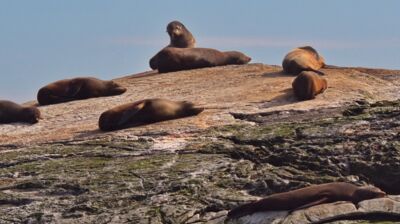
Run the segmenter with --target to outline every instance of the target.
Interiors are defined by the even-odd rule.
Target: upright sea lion
[[[359,187],[349,183],[339,182],[334,182],[325,184],[315,185],[283,193],[273,194],[261,200],[242,205],[233,209],[228,213],[228,217],[232,219],[258,212],[264,211],[293,210],[302,209],[325,203],[330,203],[338,201],[349,201],[355,204],[361,201],[375,198],[384,197],[386,193],[375,187],[370,186],[366,187]]]
[[[202,112],[205,109],[201,108],[195,107],[193,103],[186,101],[179,101],[177,102],[164,99],[147,99],[132,103],[121,105],[111,109],[102,113],[99,119],[99,128],[104,131],[109,131],[148,124],[162,121],[196,115]]]
[[[313,72],[307,71],[303,71],[296,77],[292,83],[292,87],[295,95],[299,100],[310,100],[315,98],[315,96],[319,94],[324,92],[327,88],[327,80],[318,75]]]
[[[177,21],[171,21],[167,26],[167,33],[169,34],[170,38],[170,43],[167,47],[188,48],[194,48],[196,44],[196,40],[192,34],[181,22]]]
[[[288,73],[296,75],[303,71],[313,71],[323,75],[324,73],[318,70],[325,66],[325,60],[315,49],[310,46],[305,46],[294,49],[286,55],[282,63],[283,70]]]
[[[209,67],[228,65],[233,64],[246,64],[252,59],[239,51],[233,51],[221,52],[217,50],[208,48],[173,48],[169,47],[164,49],[157,54],[154,58],[156,64],[159,72],[161,73],[184,70],[200,68]]]
[[[167,26],[167,33],[169,34],[170,38],[170,44],[165,48],[169,47],[184,48],[194,48],[196,44],[196,40],[192,34],[181,22],[177,21],[171,21]],[[155,56],[150,59],[150,67],[153,69],[157,69],[157,65],[155,60]]]
[[[37,123],[40,118],[41,118],[40,111],[35,107],[25,107],[10,101],[8,101],[0,100],[0,123],[8,123],[21,122],[32,123]]]
[[[37,98],[39,104],[44,105],[54,104],[59,103],[82,99],[97,97],[118,95],[124,93],[127,89],[112,81],[104,81],[96,78],[88,77],[84,77],[82,78],[78,78],[61,80],[47,85],[42,88],[38,91]]]

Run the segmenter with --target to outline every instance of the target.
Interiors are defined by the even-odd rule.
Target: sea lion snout
[[[246,55],[241,52],[237,51],[230,51],[226,52],[223,52],[228,56],[229,60],[229,64],[245,64],[249,63],[252,59],[252,58]]]
[[[376,197],[380,198],[381,197],[386,197],[387,196],[386,192],[385,192],[378,188],[374,187],[373,186],[373,190],[376,195]]]
[[[361,201],[366,200],[377,198],[381,198],[386,196],[387,195],[386,192],[385,192],[380,189],[376,187],[370,186],[366,187],[360,187],[355,191],[353,195],[354,199],[354,202],[357,203]]]
[[[197,115],[198,114],[204,111],[204,108],[200,107],[191,107],[193,108],[189,108],[187,113],[191,116]]]
[[[27,122],[34,124],[34,123],[38,123],[40,119],[42,119],[40,111],[35,107],[28,107],[23,109],[24,120]]]
[[[127,90],[126,88],[113,81],[111,81],[109,85],[110,87],[110,91],[111,93],[109,94],[113,95],[117,95],[125,93]]]
[[[204,107],[196,107],[195,104],[189,101],[181,101],[182,105],[183,105],[182,108],[183,113],[189,116],[193,116],[198,114],[204,111]]]
[[[171,36],[175,38],[181,35],[182,34],[181,29],[177,28],[174,29],[170,32],[169,33]]]
[[[181,35],[182,34],[183,26],[184,28],[183,24],[178,21],[174,21],[170,23],[167,26],[167,33],[173,37],[177,37]]]

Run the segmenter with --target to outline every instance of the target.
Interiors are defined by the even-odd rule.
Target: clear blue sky
[[[197,1],[179,0],[50,0],[0,0],[0,98],[22,102],[35,99],[37,90],[43,85],[60,79],[79,76],[96,76],[105,80],[128,74],[149,70],[148,61],[158,50],[167,45],[169,40],[165,29],[167,23],[173,20],[181,20],[195,36],[199,47],[209,47],[224,50],[240,50],[252,57],[254,62],[261,62],[267,64],[280,64],[285,53],[297,46],[309,44],[317,48],[325,57],[328,64],[351,66],[382,67],[400,69],[400,0],[337,0],[333,1],[311,0],[274,1],[262,0],[243,1],[235,0],[209,0]]]

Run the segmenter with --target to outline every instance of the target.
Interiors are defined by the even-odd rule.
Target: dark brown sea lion
[[[327,80],[323,78],[319,75],[313,72],[307,71],[303,71],[296,77],[292,83],[292,87],[295,95],[299,100],[309,100],[314,99],[316,95],[322,93],[326,90],[328,86],[327,84]]]
[[[305,47],[300,47],[293,50],[286,55],[282,63],[283,70],[287,73],[297,75],[303,71],[313,71],[323,75],[324,73],[318,70],[325,66],[325,61],[323,57],[313,48],[309,46],[303,46]]]
[[[41,118],[40,111],[35,107],[25,107],[10,101],[8,101],[0,100],[0,123],[8,123],[21,122],[32,123],[37,123],[40,118]]]
[[[170,38],[170,43],[167,47],[187,48],[194,48],[196,44],[196,40],[192,34],[181,22],[177,21],[171,21],[167,26],[167,33],[169,34]]]
[[[249,215],[256,212],[267,211],[290,210],[290,211],[307,208],[313,206],[325,203],[330,203],[338,201],[349,201],[355,204],[361,201],[375,198],[384,197],[386,193],[375,187],[370,186],[366,187],[359,187],[349,183],[339,182],[334,182],[325,184],[315,185],[283,193],[273,194],[261,200],[242,205],[233,209],[227,214],[230,219],[238,218],[242,216]]]
[[[203,108],[195,107],[193,103],[186,101],[172,101],[164,99],[147,99],[132,103],[121,105],[111,109],[102,113],[99,119],[99,128],[104,131],[110,131],[153,123],[168,120],[197,115],[203,111]]]
[[[187,48],[194,48],[196,44],[196,40],[192,34],[181,22],[177,21],[171,21],[167,26],[167,33],[169,34],[170,38],[170,44],[166,47]],[[150,66],[153,70],[157,69],[157,65],[155,60],[155,56],[150,59]]]
[[[159,52],[154,58],[156,64],[159,72],[161,73],[184,70],[200,68],[219,66],[235,64],[239,65],[242,64],[246,64],[252,59],[241,52],[236,51],[232,51],[222,52],[214,49],[206,48],[174,48],[168,47]]]
[[[81,78],[67,79],[54,82],[43,87],[39,90],[37,95],[37,99],[40,105],[46,105],[59,103],[82,99],[97,97],[119,95],[125,92],[126,88],[123,87],[116,83],[112,81],[104,81],[96,78],[88,77],[83,77]]]

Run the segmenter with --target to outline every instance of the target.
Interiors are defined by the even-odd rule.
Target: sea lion
[[[170,44],[166,47],[164,49],[168,47],[183,48],[194,48],[196,44],[196,40],[192,34],[181,22],[177,21],[171,21],[167,26],[167,33],[169,34],[170,38]],[[151,58],[149,63],[151,68],[154,70],[158,68],[157,67],[155,56]]]
[[[147,99],[118,106],[102,113],[99,119],[99,128],[104,131],[110,131],[153,123],[173,119],[196,115],[200,113],[204,110],[203,108],[195,107],[193,103],[186,101],[172,101],[164,99]]]
[[[299,100],[310,100],[315,98],[315,96],[319,94],[324,92],[327,88],[327,80],[318,75],[313,72],[307,71],[303,71],[296,77],[292,83],[292,87],[295,95]]]
[[[97,97],[119,95],[125,92],[126,88],[123,87],[116,83],[112,81],[104,81],[96,78],[90,77],[80,77],[82,78],[77,78],[61,80],[54,82],[43,87],[39,90],[37,95],[37,99],[40,105],[46,105],[59,103],[82,99],[92,98]]]
[[[228,214],[228,218],[233,219],[238,218],[242,216],[249,215],[256,212],[267,211],[290,210],[290,211],[307,208],[313,206],[325,203],[330,203],[338,201],[349,201],[355,204],[361,201],[386,196],[386,193],[375,187],[370,186],[366,187],[359,187],[350,183],[338,182],[316,185],[315,185],[283,193],[279,193],[271,195],[263,199],[257,201],[242,205],[231,210]]]
[[[177,21],[171,21],[167,26],[167,33],[169,34],[170,38],[170,43],[167,47],[188,48],[194,48],[196,44],[196,40],[192,34],[181,22]]]
[[[184,70],[200,68],[219,66],[234,64],[246,64],[252,59],[241,52],[236,51],[232,51],[222,52],[214,49],[208,48],[175,48],[169,47],[160,51],[154,58],[156,64],[159,72],[161,73]]]
[[[282,65],[284,72],[291,74],[296,75],[303,71],[313,71],[322,75],[325,73],[317,71],[325,66],[325,60],[315,49],[310,46],[305,46],[303,47],[295,48],[285,56]]]
[[[0,100],[0,123],[5,123],[24,122],[33,124],[38,122],[41,117],[40,111],[35,107],[25,107],[10,101]]]

